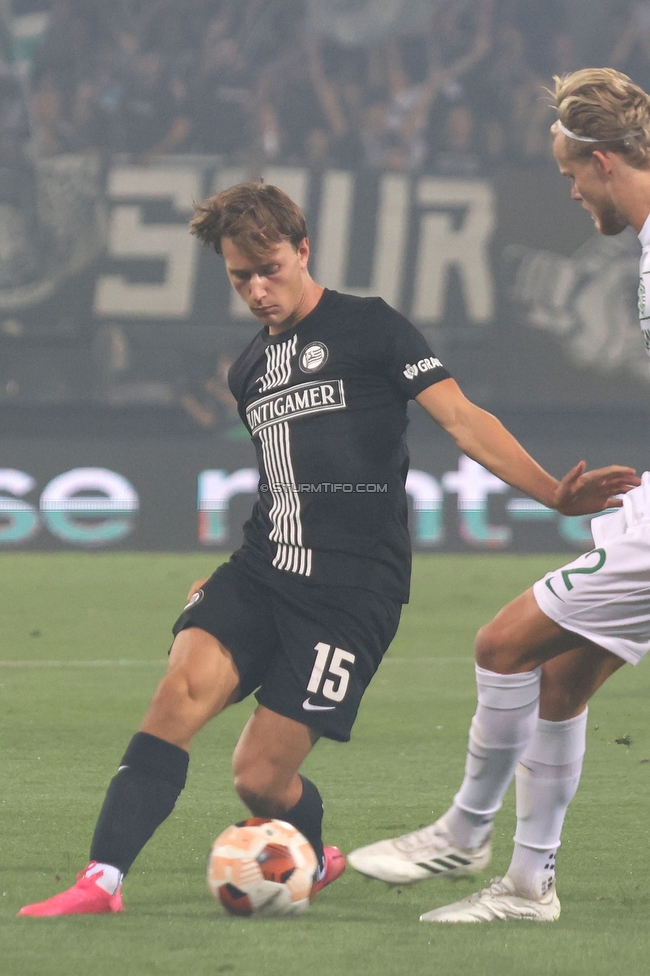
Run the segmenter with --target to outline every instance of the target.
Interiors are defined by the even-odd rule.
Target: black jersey
[[[364,299],[326,290],[317,306],[293,328],[272,336],[263,328],[230,369],[229,384],[256,448],[260,473],[259,498],[245,527],[241,557],[254,560],[259,571],[274,568],[320,584],[359,586],[407,602],[411,560],[405,484],[409,461],[405,438],[408,400],[450,375],[412,324],[379,298]]]

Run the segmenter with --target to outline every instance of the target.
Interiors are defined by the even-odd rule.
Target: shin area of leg
[[[554,883],[556,854],[561,842],[561,836],[566,813],[579,785],[586,745],[587,708],[580,715],[564,721],[554,722],[540,719],[536,733],[517,767],[516,786],[517,824],[514,852],[508,874],[519,890],[534,897],[541,897]]]
[[[540,669],[514,674],[500,674],[477,667],[478,707],[471,723],[464,780],[447,815],[448,826],[457,841],[465,847],[472,848],[481,844],[489,832],[492,819],[501,806],[504,795],[514,775],[517,763],[534,734],[538,718],[540,679]]]

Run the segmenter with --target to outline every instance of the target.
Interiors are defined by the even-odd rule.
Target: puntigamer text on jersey
[[[343,380],[326,381],[314,381],[293,386],[282,392],[267,396],[250,404],[246,410],[246,417],[252,435],[270,424],[298,415],[307,415],[319,412],[344,409],[346,405]]]

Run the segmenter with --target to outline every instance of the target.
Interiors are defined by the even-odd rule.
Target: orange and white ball
[[[253,818],[225,829],[214,842],[208,862],[207,881],[212,893],[230,914],[248,916],[275,916],[301,914],[309,908],[312,890],[318,867],[316,855],[306,838],[291,824],[275,819]]]

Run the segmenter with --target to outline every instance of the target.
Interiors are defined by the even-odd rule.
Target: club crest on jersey
[[[299,367],[302,372],[307,373],[312,373],[317,371],[323,367],[327,361],[329,356],[329,352],[327,346],[319,340],[308,344],[302,351],[299,358]]]
[[[406,378],[412,380],[420,374],[437,368],[441,368],[442,364],[439,359],[432,357],[428,357],[421,360],[416,364],[406,364],[403,374]]]

